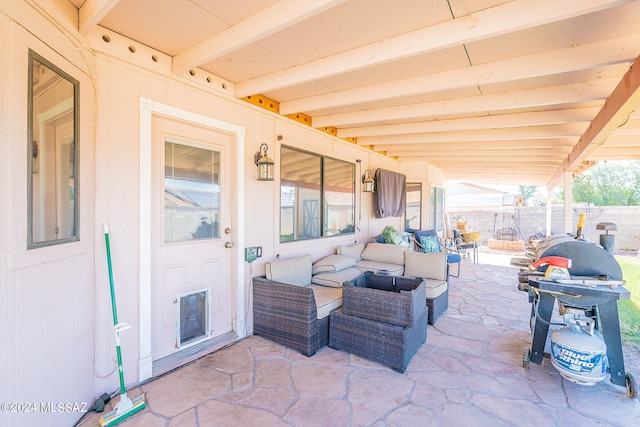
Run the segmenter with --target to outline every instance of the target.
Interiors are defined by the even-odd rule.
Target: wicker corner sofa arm
[[[320,348],[328,343],[328,329],[329,316],[322,319],[317,319],[317,310],[314,294],[312,289],[270,280],[265,277],[253,277],[253,308],[254,334],[262,336],[278,343],[296,350],[307,356],[312,356]]]

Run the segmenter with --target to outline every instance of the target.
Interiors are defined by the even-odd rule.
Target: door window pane
[[[220,172],[220,152],[211,148],[193,146],[181,141],[165,140],[164,208],[164,243],[219,238],[220,204],[221,187],[219,182]]]
[[[32,248],[78,240],[77,207],[77,182],[78,120],[77,116],[78,82],[33,52],[29,52],[29,117],[30,125],[28,131],[28,170],[29,212],[28,247]]]

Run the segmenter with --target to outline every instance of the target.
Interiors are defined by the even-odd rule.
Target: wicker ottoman
[[[383,275],[367,273],[351,281],[344,283],[342,309],[344,314],[402,326],[414,326],[422,314],[426,305],[426,286],[423,278]]]
[[[331,311],[330,322],[329,346],[338,350],[342,350],[385,365],[401,373],[405,371],[408,364],[420,346],[426,341],[428,309],[425,305],[421,315],[416,319],[413,326],[404,326],[343,314],[342,309]]]

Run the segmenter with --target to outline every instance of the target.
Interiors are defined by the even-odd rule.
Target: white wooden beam
[[[553,177],[548,184],[551,189],[562,179],[564,174],[574,168],[584,160],[600,145],[604,144],[607,137],[615,130],[626,122],[634,110],[640,106],[640,55],[615,88],[589,127]]]
[[[473,179],[474,183],[489,182],[504,183],[513,185],[513,181],[510,181],[502,176],[497,176],[487,171],[483,172],[479,171],[474,174]],[[544,185],[545,176],[540,174],[535,174],[531,175],[527,174],[518,176],[518,183],[524,185],[540,185]],[[461,180],[469,182],[469,177],[458,171],[452,171],[440,168],[439,165],[433,165],[443,170],[443,171],[448,180]]]
[[[538,171],[531,173],[526,172],[521,174],[519,170],[515,169],[506,169],[501,171],[501,175],[499,175],[487,168],[470,171],[473,175],[471,178],[462,168],[450,169],[439,164],[435,163],[433,165],[439,168],[444,172],[447,179],[462,179],[468,182],[472,180],[475,181],[482,178],[491,178],[514,185],[513,177],[517,174],[518,179],[517,184],[523,184],[522,180],[528,180],[534,177],[540,180],[541,185],[543,185],[544,181],[550,172]]]
[[[441,158],[447,158],[456,159],[471,158],[480,159],[489,158],[489,160],[497,158],[499,161],[507,163],[517,157],[521,160],[526,159],[534,160],[538,159],[543,160],[555,160],[562,162],[569,150],[545,151],[530,149],[492,149],[488,150],[480,150],[466,153],[462,153],[449,151],[425,151],[423,155],[417,154],[411,154],[416,157]],[[392,151],[387,153],[392,155]]]
[[[495,177],[489,176],[477,176],[473,181],[479,184],[511,184],[511,182],[507,180]],[[534,185],[538,186],[543,185],[544,181],[543,177],[528,177],[524,176],[519,178],[519,182],[523,185]],[[446,179],[456,180],[467,181],[463,175],[452,175],[452,177]]]
[[[176,55],[173,59],[172,71],[175,75],[224,55],[293,25],[340,4],[347,0],[282,0],[255,14],[208,39]],[[258,92],[239,96],[240,97],[257,94]]]
[[[603,148],[616,147],[636,147],[640,146],[640,137],[637,135],[620,135],[612,134],[606,139],[604,143],[599,146]],[[640,152],[640,148],[638,151]]]
[[[408,152],[415,151],[433,149],[442,149],[466,151],[471,151],[487,149],[528,148],[542,149],[571,148],[575,145],[578,139],[570,138],[549,138],[547,139],[509,140],[494,141],[446,142],[429,142],[421,144],[377,144],[372,148],[377,151],[404,151]],[[634,145],[638,144],[637,139]]]
[[[569,124],[534,126],[514,128],[472,130],[396,135],[373,136],[358,138],[357,145],[398,144],[419,144],[431,142],[487,141],[492,141],[522,139],[567,138],[573,137],[577,140],[587,127],[588,123],[571,123]]]
[[[517,0],[424,28],[348,51],[252,79],[237,84],[237,97],[243,97],[304,83],[404,58],[471,42],[586,14],[627,3],[630,0],[566,0],[559,2],[555,0]]]
[[[440,169],[444,172],[446,179],[462,179],[468,182],[471,180],[476,181],[489,178],[494,181],[499,182],[504,182],[510,184],[514,184],[514,177],[517,177],[517,183],[522,184],[529,182],[534,176],[536,180],[540,180],[538,185],[543,185],[551,172],[535,170],[536,171],[524,171],[520,169],[513,168],[504,170],[504,172],[499,174],[493,171],[491,167],[487,167],[479,169],[470,170],[464,165],[451,168],[444,166],[437,162],[428,163]]]
[[[637,137],[640,136],[640,120],[636,119],[629,119],[623,124],[616,128],[612,133],[612,135],[633,135]]]
[[[594,161],[612,161],[627,160],[631,160],[640,161],[640,152],[636,151],[637,152],[627,154],[623,157],[620,157],[620,155],[593,154],[589,158]]]
[[[120,0],[87,0],[79,10],[79,15],[78,30],[83,35],[87,35],[92,28],[98,25],[98,24],[107,14],[110,11],[118,4]]]
[[[618,160],[626,160],[626,156],[631,155],[635,155],[640,154],[640,141],[637,141],[635,146],[621,147],[611,147],[601,146],[594,149],[590,157],[595,156],[600,156],[612,158],[616,156]]]
[[[287,114],[301,112],[312,115],[318,110],[369,102],[385,100],[474,86],[486,85],[600,67],[620,63],[634,61],[636,52],[640,52],[640,35],[567,48],[462,68],[372,85],[294,100],[280,103],[280,114]]]
[[[442,160],[436,160],[432,162],[439,164],[437,166],[452,170],[459,169],[471,172],[486,172],[491,173],[494,168],[497,170],[512,170],[520,172],[545,175],[544,174],[548,175],[553,172],[552,168],[549,168],[547,163],[540,162],[536,162],[533,164],[538,164],[538,167],[523,170],[522,165],[534,163],[532,162],[524,162],[520,161],[496,163],[479,162],[478,159],[473,160],[454,161]]]
[[[494,178],[490,176],[486,176],[482,177],[478,177],[473,181],[479,184],[512,184],[508,181],[503,179]],[[523,177],[518,181],[523,185],[533,185],[538,186],[543,185],[543,177]],[[463,175],[455,175],[447,179],[456,180],[467,181]]]
[[[407,134],[418,133],[458,131],[473,129],[508,128],[526,126],[561,124],[579,122],[591,122],[601,107],[586,107],[572,109],[508,114],[484,115],[476,117],[456,119],[435,120],[420,122],[346,128],[339,128],[337,136],[341,138]]]
[[[450,167],[446,164],[443,164],[439,162],[433,162],[432,164],[442,169],[446,172],[453,173],[457,173],[457,171],[464,176],[465,172],[473,173],[474,177],[477,176],[487,175],[489,176],[493,174],[496,175],[492,169],[498,169],[500,165],[494,165],[474,168],[470,164],[466,164]],[[520,176],[519,173],[530,176],[538,176],[542,177],[547,176],[551,173],[550,171],[537,169],[537,170],[524,171],[516,166],[502,168],[499,170],[508,172],[512,171]],[[511,178],[513,185],[514,175],[506,178]],[[465,180],[469,180],[471,178],[466,176]],[[449,176],[447,176],[448,180]]]
[[[489,111],[495,112],[512,109],[566,104],[591,101],[604,101],[618,82],[614,79],[601,79],[593,82],[554,86],[493,94],[443,100],[345,113],[327,115],[313,117],[312,123],[313,127],[335,126],[333,127],[361,126],[365,124],[390,123],[394,121],[414,120],[421,118],[430,118],[467,114],[476,114]]]

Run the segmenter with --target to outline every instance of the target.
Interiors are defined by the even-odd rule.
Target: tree
[[[530,205],[534,205],[537,203],[531,203],[530,199],[533,199],[535,195],[536,196],[537,196],[538,188],[537,186],[528,186],[520,185],[518,188],[518,194],[524,197],[527,203],[527,205],[532,206]]]
[[[591,203],[598,206],[631,206],[640,205],[640,164],[636,162],[602,162],[588,170],[575,179],[573,183],[573,202],[582,202]]]

